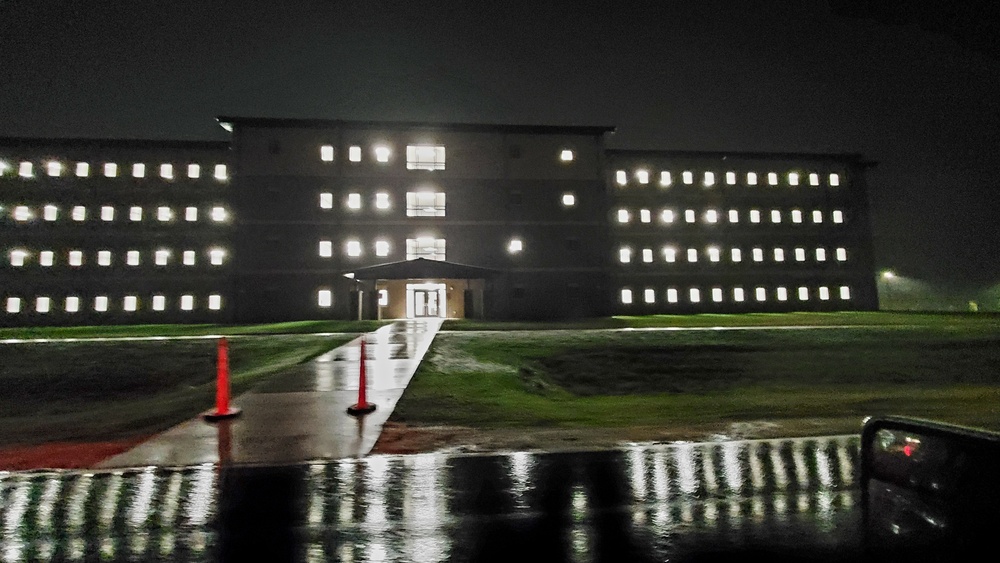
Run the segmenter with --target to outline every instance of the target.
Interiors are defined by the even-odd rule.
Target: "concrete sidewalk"
[[[242,415],[225,421],[210,423],[199,417],[180,424],[130,450],[101,462],[100,468],[191,465],[210,462],[285,464],[316,460],[361,457],[369,452],[441,325],[441,319],[399,320],[366,335],[366,367],[368,401],[377,405],[375,412],[356,418],[346,413],[346,409],[357,402],[360,364],[360,337],[286,373],[277,376],[233,400],[233,406],[242,409]]]

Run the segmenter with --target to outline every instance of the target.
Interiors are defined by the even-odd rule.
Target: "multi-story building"
[[[9,325],[180,322],[251,322],[298,319],[415,317],[558,318],[618,314],[877,309],[864,161],[859,155],[678,152],[605,150],[609,127],[420,123],[221,117],[232,142],[0,139],[0,221],[5,259],[0,264],[0,324]]]

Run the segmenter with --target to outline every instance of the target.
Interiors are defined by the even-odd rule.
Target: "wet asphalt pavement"
[[[603,452],[553,453],[380,455],[277,466],[203,464],[176,468],[148,467],[87,471],[0,473],[0,561],[414,561],[721,561],[763,554],[767,560],[853,560],[861,548],[859,493],[857,478],[859,436],[825,438],[641,445]]]

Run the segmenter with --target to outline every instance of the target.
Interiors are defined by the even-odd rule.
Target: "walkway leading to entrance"
[[[383,425],[391,414],[441,325],[441,319],[399,320],[366,335],[368,401],[378,405],[374,412],[358,419],[346,413],[346,408],[357,402],[360,362],[360,337],[286,373],[277,376],[233,400],[233,405],[243,410],[239,417],[215,423],[207,423],[200,417],[185,422],[128,451],[104,461],[99,467],[177,466],[212,462],[285,464],[316,460],[361,457],[370,452],[379,436]]]

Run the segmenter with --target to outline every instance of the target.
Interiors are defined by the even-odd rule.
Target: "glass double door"
[[[439,293],[437,290],[421,289],[415,289],[413,293],[414,317],[420,318],[433,317],[440,317]]]

